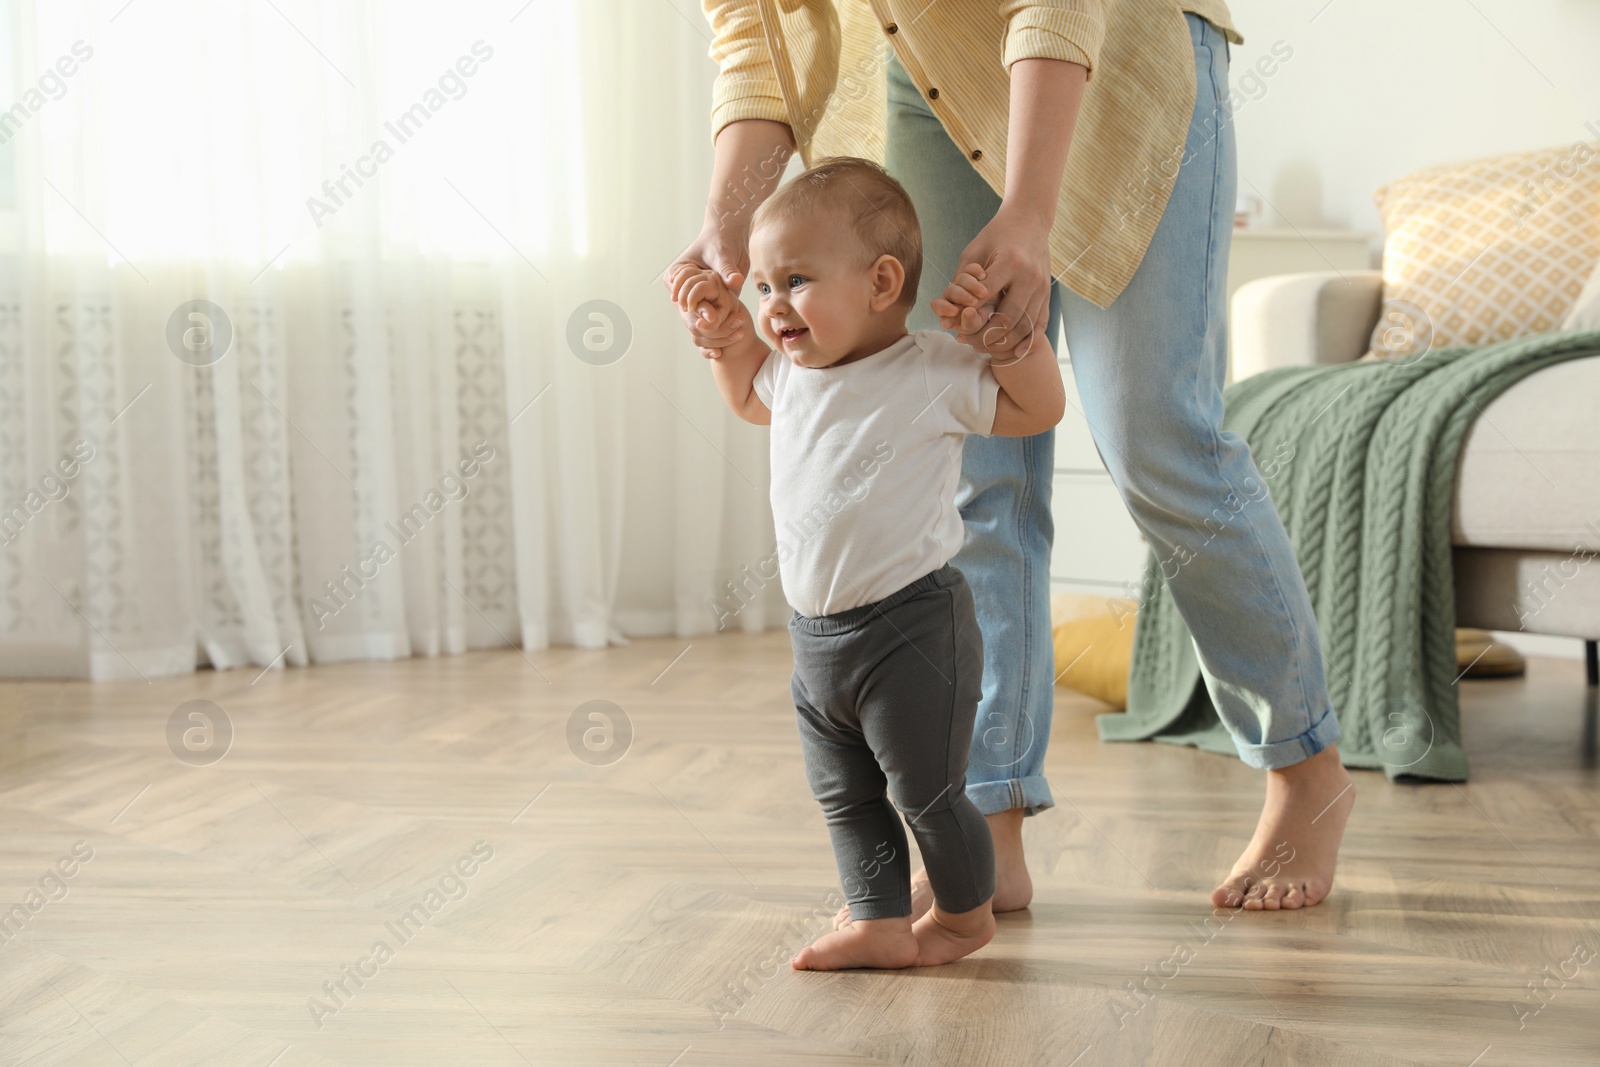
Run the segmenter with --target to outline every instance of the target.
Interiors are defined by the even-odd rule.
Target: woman
[[[1234,510],[1225,502],[1263,483],[1244,441],[1221,430],[1226,363],[1225,278],[1236,182],[1233,131],[1227,101],[1228,40],[1241,41],[1221,0],[705,0],[720,69],[713,106],[715,165],[703,231],[667,273],[668,288],[684,266],[715,268],[736,291],[745,278],[749,216],[778,183],[789,154],[878,156],[910,192],[923,225],[924,269],[912,329],[944,327],[981,352],[1022,332],[1064,330],[1084,416],[1120,496],[1158,558],[1175,603],[1194,634],[1208,690],[1245,763],[1267,771],[1266,802],[1251,843],[1211,895],[1214,905],[1269,910],[1316,905],[1327,895],[1355,791],[1334,747],[1340,731],[1327,694],[1314,614],[1285,530],[1270,503]],[[1042,768],[1052,712],[1053,674],[1048,578],[1053,431],[1026,439],[972,437],[966,446],[960,500],[968,541],[954,561],[973,587],[986,651],[983,696],[970,758],[968,794],[988,818],[996,853],[996,912],[1027,907],[1033,891],[1022,848],[1022,819],[1054,805]],[[959,309],[944,291],[961,264],[984,264],[992,299],[978,309]],[[685,324],[702,349],[717,349],[730,339],[686,311]],[[913,907],[919,916],[932,901],[920,878]]]

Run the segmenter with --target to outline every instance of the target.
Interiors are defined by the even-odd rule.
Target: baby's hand
[[[686,326],[702,355],[710,359],[721,358],[727,347],[754,333],[748,310],[714,270],[685,266],[669,278],[674,301],[678,304]]]
[[[941,298],[932,301],[931,307],[939,318],[943,327],[956,329],[962,333],[972,333],[983,325],[984,317],[978,309],[989,296],[989,291],[983,280],[985,276],[984,268],[979,263],[971,263],[962,267],[952,282],[948,285]]]
[[[944,328],[957,330],[958,338],[990,357],[995,366],[1004,366],[1021,359],[1032,347],[1033,330],[1013,323],[989,304],[989,289],[983,281],[986,275],[981,264],[971,263],[962,267],[941,298],[931,303]],[[1004,290],[994,298],[996,303],[1004,294]]]
[[[712,330],[722,325],[739,301],[716,271],[705,268],[697,269],[684,264],[669,280],[673,299],[684,314],[692,314],[696,320]]]

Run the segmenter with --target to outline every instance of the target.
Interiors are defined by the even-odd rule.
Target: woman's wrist
[[[703,241],[717,242],[736,248],[745,248],[748,243],[752,211],[741,211],[713,201],[708,201],[700,236]]]
[[[1067,158],[1087,79],[1087,69],[1080,64],[1047,58],[1025,58],[1011,64],[1010,111],[1008,126],[1008,167],[1002,207],[1011,209],[1020,222],[1048,231],[1054,223]]]
[[[781,184],[787,163],[796,150],[793,135],[789,125],[769,120],[748,119],[729,123],[718,133],[710,192],[706,212],[705,226],[738,236],[747,236],[755,210]]]
[[[1003,199],[994,217],[1004,225],[1017,227],[1026,232],[1046,234],[1053,228],[1058,204],[1052,189],[1050,195],[1015,193]]]

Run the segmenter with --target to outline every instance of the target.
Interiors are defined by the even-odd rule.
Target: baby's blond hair
[[[863,251],[863,268],[883,254],[891,255],[902,264],[906,276],[898,304],[915,307],[922,264],[920,227],[913,203],[903,186],[882,167],[872,161],[858,157],[838,156],[819,159],[808,169],[780,187],[757,210],[752,221],[752,230],[770,220],[802,218],[826,211],[840,212],[851,223]]]

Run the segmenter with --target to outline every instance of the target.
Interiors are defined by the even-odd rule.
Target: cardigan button
[[[975,161],[981,160],[983,153],[981,149],[975,149],[970,153],[970,158]]]
[[[934,87],[930,87],[928,91],[928,96],[930,100],[935,100],[939,98],[940,92],[938,88]]]
[[[892,35],[896,33],[898,29],[897,24],[891,22],[885,27],[886,33]]]

